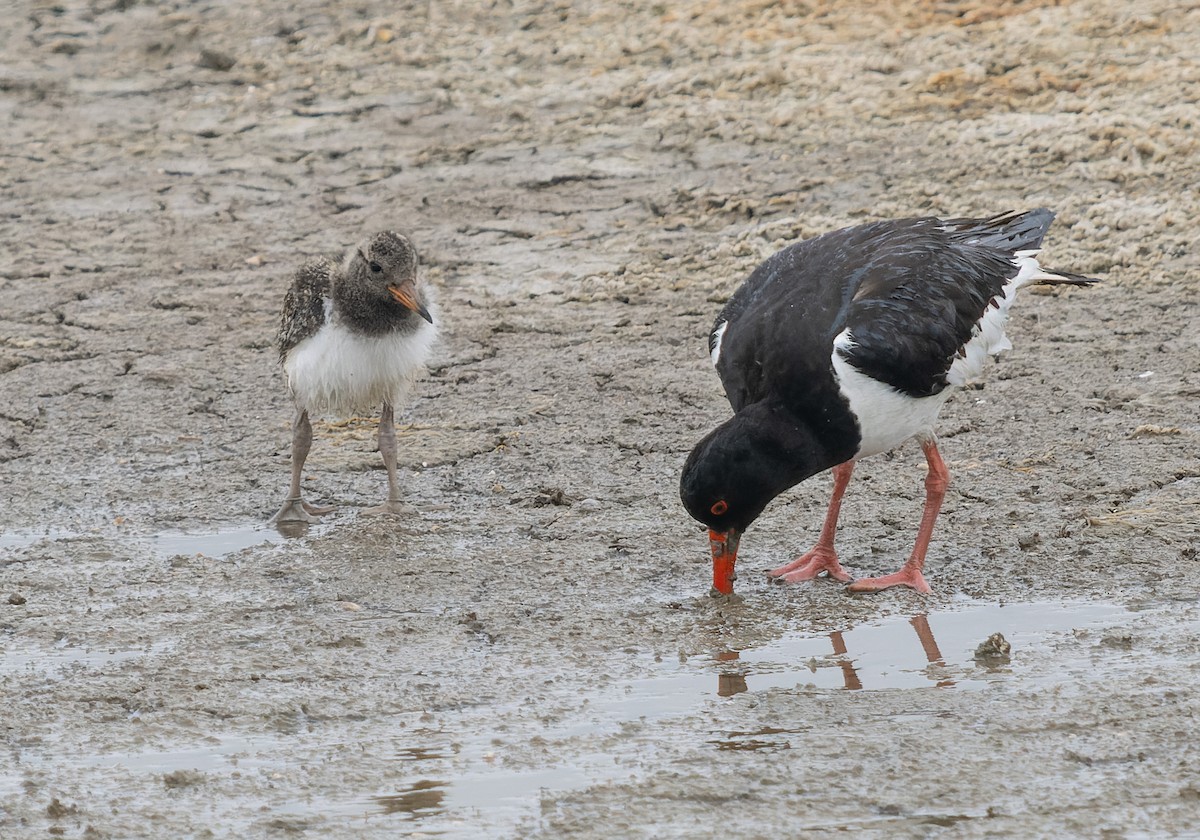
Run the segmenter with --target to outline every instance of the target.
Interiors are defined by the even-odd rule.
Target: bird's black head
[[[755,467],[750,466],[751,450],[729,427],[736,425],[736,417],[714,430],[695,446],[684,464],[680,486],[681,499],[690,516],[716,532],[744,531],[757,517],[769,502],[754,480]]]
[[[818,453],[807,450],[805,444],[811,437],[803,426],[760,403],[749,406],[713,431],[696,445],[685,463],[681,480],[681,498],[690,515],[716,532],[744,531],[776,496],[820,469],[808,469],[808,464]]]
[[[772,466],[774,447],[767,436],[763,436],[742,414],[736,414],[705,437],[692,450],[683,467],[683,475],[679,482],[679,496],[691,516],[717,532],[744,532],[773,498],[786,489],[773,480],[779,471]]]
[[[785,410],[764,402],[747,406],[699,442],[689,456],[683,468],[680,491],[683,504],[691,515],[709,528],[714,564],[714,589],[727,594],[732,591],[733,567],[740,536],[776,496],[803,480],[838,463],[818,442],[810,429]]]
[[[373,306],[378,316],[384,321],[390,309],[402,316],[408,312],[414,313],[430,323],[433,322],[427,304],[427,292],[418,279],[418,257],[414,246],[407,237],[392,231],[385,231],[376,234],[349,251],[344,266],[345,288],[341,290],[341,297],[353,306],[367,307]]]

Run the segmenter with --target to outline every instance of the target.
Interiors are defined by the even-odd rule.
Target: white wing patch
[[[856,346],[849,330],[844,330],[835,338],[832,360],[835,376],[842,394],[847,398],[860,426],[862,439],[856,459],[888,451],[915,436],[931,436],[940,409],[951,393],[949,388],[929,397],[911,397],[864,374],[848,362],[841,353]],[[1019,288],[1041,280],[1063,279],[1043,271],[1035,258],[1038,250],[1017,251],[1012,259],[1017,273],[1003,286],[1003,294],[995,299],[976,325],[972,336],[962,349],[962,355],[951,364],[946,378],[951,385],[960,386],[981,374],[986,358],[1012,348],[1004,332],[1009,310]]]
[[[288,386],[298,406],[317,414],[346,415],[378,406],[385,400],[395,405],[402,402],[419,368],[425,364],[437,335],[436,327],[423,321],[415,332],[382,336],[364,336],[351,332],[331,313],[331,303],[326,302],[326,322],[317,333],[296,345],[288,354],[284,363]]]
[[[835,337],[832,358],[833,369],[841,392],[849,401],[851,410],[857,418],[862,439],[855,459],[890,451],[915,435],[932,435],[933,425],[942,406],[951,392],[947,389],[930,397],[914,398],[870,377],[853,366],[842,355],[843,350],[849,350],[855,346],[848,328]]]
[[[980,376],[987,358],[1012,348],[1011,344],[1004,332],[1010,307],[1019,288],[1039,280],[1058,278],[1042,271],[1035,257],[1037,250],[1016,251],[1012,260],[1018,271],[1003,287],[1003,296],[995,298],[975,327],[971,338],[962,349],[962,355],[953,362],[947,374],[947,380],[951,385],[960,386]]]
[[[728,325],[728,321],[724,321],[714,329],[709,338],[711,364],[716,367],[718,363],[720,354],[722,340]]]

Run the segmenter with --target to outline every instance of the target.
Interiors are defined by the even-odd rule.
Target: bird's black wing
[[[708,344],[711,353],[720,335],[720,353],[715,365],[734,411],[765,397],[769,391],[790,393],[795,404],[805,403],[805,393],[828,389],[832,380],[833,339],[848,327],[855,344],[841,354],[863,373],[914,396],[929,396],[946,388],[946,375],[958,351],[969,341],[980,319],[1018,269],[1011,259],[1016,251],[1038,248],[1054,214],[1041,209],[1024,213],[1007,213],[984,219],[913,218],[870,223],[828,233],[784,248],[762,263],[738,289],[717,318]]]
[[[277,339],[281,364],[292,348],[318,331],[325,321],[325,300],[330,296],[332,277],[337,265],[330,258],[318,257],[307,261],[296,273],[286,294]]]
[[[940,228],[946,231],[952,240],[975,245],[983,245],[1010,253],[1040,248],[1043,238],[1056,215],[1045,207],[1023,212],[1009,211],[986,218],[957,218],[938,221]]]
[[[820,402],[814,399],[816,392],[834,388],[831,359],[833,339],[843,326],[846,301],[845,263],[855,252],[836,238],[841,231],[790,245],[762,262],[736,291],[716,319],[709,343],[711,353],[720,334],[720,352],[715,364],[727,396],[736,413],[746,405],[771,396],[787,398],[795,405]]]
[[[847,311],[846,325],[855,344],[841,353],[848,361],[871,377],[914,397],[930,396],[944,390],[951,363],[974,334],[978,323],[1018,270],[1012,259],[1016,251],[1038,248],[1053,215],[1044,209],[1022,214],[1005,214],[987,219],[910,219],[884,232],[872,245],[874,256],[861,275]]]

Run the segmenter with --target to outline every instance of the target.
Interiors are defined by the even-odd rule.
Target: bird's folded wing
[[[332,260],[322,257],[309,260],[297,271],[292,283],[285,296],[284,306],[277,338],[277,343],[281,362],[293,347],[317,332],[325,320],[325,301],[331,294],[331,278],[336,266]]]

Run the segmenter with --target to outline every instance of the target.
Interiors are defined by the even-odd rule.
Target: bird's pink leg
[[[910,618],[910,624],[916,632],[928,662],[932,666],[945,666],[945,662],[928,622],[928,615],[922,614]],[[956,682],[952,679],[943,679],[936,682],[937,687],[952,687]]]
[[[853,582],[847,589],[854,592],[873,592],[896,586],[908,586],[923,594],[928,594],[932,591],[922,575],[923,566],[935,523],[949,482],[949,473],[938,451],[935,438],[931,436],[921,442],[928,464],[928,473],[925,481],[926,499],[923,515],[914,547],[908,560],[900,570],[892,574],[875,578],[864,578]]]
[[[851,577],[841,566],[834,548],[834,541],[842,499],[855,466],[851,460],[832,468],[834,483],[830,504],[816,545],[808,552],[791,562],[768,572],[769,576],[791,583],[814,579],[822,572],[826,572],[830,577],[843,582],[851,581]]]
[[[845,690],[859,690],[864,687],[853,665],[853,660],[842,659],[839,664],[843,672],[844,686]],[[847,655],[848,650],[841,632],[835,630],[830,636],[834,654],[843,657]]]

